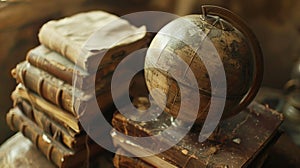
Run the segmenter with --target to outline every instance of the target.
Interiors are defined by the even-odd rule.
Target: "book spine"
[[[33,108],[31,104],[25,100],[19,99],[18,99],[13,103],[16,105],[21,109],[24,114],[42,129],[57,140],[58,141],[62,143],[69,148],[75,151],[75,150],[79,150],[80,148],[84,147],[84,140],[86,136],[84,135],[80,135],[62,124],[60,124],[57,122],[51,119],[46,115],[40,111]]]
[[[66,84],[62,81],[39,69],[34,67],[27,62],[23,62],[19,64],[18,64],[12,74],[17,81],[25,85],[25,86],[41,96],[42,97],[61,108],[69,112],[73,115],[75,116],[77,115],[72,101],[74,95],[74,99],[79,96],[77,95],[81,95],[85,94],[81,92],[76,89],[75,89],[70,85]]]
[[[85,106],[90,105],[100,106],[104,111],[108,111],[111,107],[113,103],[110,92],[110,87],[106,87],[110,84],[111,78],[111,74],[101,80],[98,85],[95,86],[95,94],[90,91],[84,92],[73,87],[56,78],[45,72],[31,65],[27,62],[23,62],[17,65],[17,66],[12,72],[13,77],[17,80],[18,83],[22,83],[24,85],[29,89],[45,99],[50,102],[76,117],[84,110]],[[119,94],[118,97],[122,96],[126,90],[122,84],[118,89],[117,92]],[[96,95],[97,102],[94,102],[91,100],[93,95]]]
[[[18,107],[15,107],[8,112],[6,118],[8,124],[12,130],[19,131],[26,137],[31,140],[34,145],[52,162],[59,167],[67,167],[68,162],[70,156],[74,155],[74,152],[66,148],[62,145],[54,140],[52,137],[46,134],[31,121],[24,116]]]
[[[46,115],[55,120],[67,126],[76,132],[79,133],[81,132],[81,128],[78,119],[74,117],[74,116],[58,107],[50,103],[44,99],[26,89],[22,84],[20,84],[16,87],[15,91],[13,91],[11,96],[13,100],[15,100],[20,99],[20,98],[30,102],[34,108],[44,112]]]
[[[73,82],[77,81],[75,86],[79,89],[84,90],[88,90],[92,87],[92,83],[96,83],[96,86],[100,84],[112,75],[115,69],[121,60],[115,60],[114,63],[105,65],[100,64],[98,71],[94,74],[90,74],[80,69],[76,69],[74,64],[67,60],[57,53],[54,52],[41,45],[33,49],[28,52],[26,59],[30,64],[46,72],[71,85],[75,85]],[[76,80],[73,79],[76,74]],[[94,78],[95,75],[95,80]]]
[[[38,54],[34,52],[34,49],[30,51],[29,52],[27,55],[26,60],[32,65],[49,73],[66,82],[70,84],[72,84],[72,79],[74,71],[71,69],[65,70],[64,67],[61,66],[53,62],[48,60],[44,57],[39,56]]]

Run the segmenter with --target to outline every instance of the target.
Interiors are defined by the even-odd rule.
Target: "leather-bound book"
[[[18,107],[14,107],[14,108],[10,110],[7,114],[6,119],[8,124],[12,130],[19,131],[33,143],[47,158],[57,166],[63,168],[84,166],[89,159],[97,154],[102,151],[102,148],[95,144],[91,144],[88,140],[86,144],[86,148],[76,152],[67,148],[60,143],[56,141],[53,137],[49,135],[41,129],[32,121],[26,117],[23,113]]]
[[[14,101],[15,106],[18,106],[25,115],[26,117],[30,119],[40,128],[53,137],[56,137],[56,140],[60,142],[67,147],[75,151],[77,151],[83,148],[85,148],[85,144],[87,136],[85,133],[83,133],[79,134],[74,131],[73,130],[68,128],[52,119],[42,112],[38,110],[33,108],[31,104],[28,101],[20,99],[18,99]]]
[[[58,20],[52,20],[43,25],[38,36],[41,43],[50,49],[55,51],[64,56],[87,72],[92,73],[96,72],[99,66],[99,58],[102,58],[101,64],[103,65],[112,63],[120,58],[125,56],[130,53],[146,46],[147,46],[150,41],[148,34],[147,36],[145,25],[138,28],[132,25],[126,20],[122,19],[117,16],[101,11],[90,11],[92,12],[81,13],[65,18]]]
[[[79,67],[75,67],[75,64],[69,60],[65,57],[54,51],[53,51],[42,45],[41,45],[29,51],[26,58],[29,63],[34,66],[62,80],[71,85],[73,85],[82,90],[90,90],[92,86],[92,82],[98,85],[106,86],[103,84],[105,80],[109,80],[112,73],[115,69],[118,64],[121,60],[121,58],[116,58],[113,63],[104,65],[100,65],[99,69],[96,74],[91,74],[85,71]],[[72,78],[76,75],[76,80]],[[95,79],[93,79],[95,75]]]
[[[17,65],[15,69],[11,71],[13,76],[16,79],[18,83],[22,83],[24,86],[45,99],[50,102],[64,110],[70,112],[73,116],[77,116],[80,110],[79,108],[95,103],[92,99],[93,96],[97,95],[98,103],[103,109],[109,109],[112,105],[112,101],[109,94],[110,92],[110,88],[104,88],[104,85],[110,84],[109,79],[105,80],[105,79],[100,82],[100,88],[94,88],[96,89],[89,92],[85,92],[76,88],[72,87],[72,85],[68,84],[44,71],[37,68],[25,61]],[[102,97],[107,97],[104,99],[100,97]],[[122,91],[118,92],[122,94]]]
[[[182,167],[187,168],[210,167],[229,167],[233,168],[250,167],[254,164],[255,158],[265,159],[261,154],[265,151],[276,141],[280,134],[278,128],[283,120],[283,116],[279,113],[259,104],[253,102],[249,107],[231,118],[220,122],[217,130],[204,142],[198,142],[199,130],[195,125],[190,132],[174,146],[164,152],[157,154],[149,160],[140,158],[155,167],[163,167],[160,165],[164,164],[168,167]],[[129,140],[119,132],[132,136],[139,137],[150,136],[164,133],[162,132],[171,125],[181,126],[181,122],[176,122],[173,117],[164,112],[156,119],[146,122],[138,122],[128,119],[118,112],[113,116],[112,124],[115,129],[111,133],[115,146],[124,150],[130,153],[134,156],[139,156],[142,154],[153,155],[151,152],[151,145],[160,146],[166,146],[169,142],[167,135],[160,139],[151,139],[155,142],[146,142],[139,144],[133,140]],[[169,138],[178,137],[181,131],[169,135]],[[121,109],[123,114],[129,111],[125,108]],[[260,167],[262,162],[261,159],[256,167]],[[149,114],[157,114],[149,110]]]
[[[134,164],[134,166],[136,168],[154,168],[154,166],[138,158],[134,158],[121,155],[116,154],[113,159],[113,164],[115,168],[132,168]],[[118,152],[125,153],[127,153],[121,149],[118,149]]]
[[[36,109],[41,111],[52,119],[59,123],[61,125],[63,125],[68,128],[71,129],[77,133],[80,133],[82,130],[78,117],[80,116],[78,115],[75,116],[70,113],[47,101],[41,97],[25,88],[22,84],[19,84],[14,91],[13,91],[11,96],[13,100],[23,99],[29,102]]]

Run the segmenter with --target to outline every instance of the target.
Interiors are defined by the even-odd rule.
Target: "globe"
[[[211,104],[212,97],[217,97],[219,101],[226,102],[222,109],[221,105],[219,110],[222,110],[222,120],[236,114],[247,106],[254,98],[261,83],[262,77],[262,54],[258,43],[254,35],[247,25],[237,16],[228,10],[223,8],[212,6],[205,6],[203,10],[202,14],[190,15],[179,18],[172,21],[162,28],[153,39],[148,50],[145,61],[145,75],[146,83],[151,95],[157,104],[166,112],[176,117],[181,108],[189,109],[195,106],[195,96],[189,96],[185,98],[188,99],[184,105],[180,104],[182,91],[189,93],[197,93],[200,98],[196,123],[201,124],[205,121]],[[212,87],[211,77],[222,71],[222,69],[225,73],[225,79],[218,79],[220,84],[215,80],[214,93]],[[183,60],[193,74],[193,78],[198,82],[193,84],[191,75],[187,75],[187,68],[181,65]],[[187,110],[183,120],[189,121],[192,116],[192,110]],[[217,93],[220,89],[226,90],[226,95]],[[182,77],[178,80],[174,79],[174,75]],[[158,89],[160,92],[150,92],[154,89]],[[179,84],[185,89],[180,91]],[[172,70],[172,75],[167,69]],[[218,109],[220,107],[213,107]]]

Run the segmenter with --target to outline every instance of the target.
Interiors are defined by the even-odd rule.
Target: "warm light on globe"
[[[165,26],[154,38],[148,50],[145,61],[145,76],[148,90],[157,89],[161,91],[151,95],[158,105],[173,116],[177,116],[180,106],[180,91],[178,83],[182,85],[190,92],[198,92],[200,97],[200,101],[198,113],[196,121],[199,124],[203,123],[209,110],[212,96],[219,98],[220,101],[225,101],[225,106],[223,110],[222,118],[226,118],[234,115],[247,106],[253,99],[259,87],[262,76],[262,57],[260,49],[253,35],[245,25],[230,12],[225,10],[229,13],[229,17],[221,12],[219,16],[212,11],[212,14],[207,13],[199,15],[190,15],[174,20]],[[218,79],[227,85],[218,85],[214,86],[216,91],[219,89],[226,89],[226,96],[218,94],[218,92],[212,93],[211,76],[218,74],[222,68],[225,73],[225,79]],[[166,71],[161,70],[157,68],[146,68],[154,66],[159,67],[169,67],[175,69],[175,74],[183,77],[183,80],[177,81]],[[197,81],[197,85],[192,84],[186,68],[180,65],[180,59],[187,64]],[[184,106],[189,107],[193,107],[194,99],[192,95]],[[215,61],[217,56],[220,62]],[[186,114],[186,119],[190,116]]]

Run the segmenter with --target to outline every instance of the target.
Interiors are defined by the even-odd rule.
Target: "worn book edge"
[[[22,84],[20,84],[16,87],[15,91],[13,91],[11,96],[13,100],[15,100],[19,98],[21,98],[28,101],[36,108],[42,111],[49,116],[50,116],[58,120],[59,122],[64,123],[74,130],[75,132],[80,133],[81,131],[81,127],[79,123],[79,120],[74,117],[74,116],[67,112],[52,104],[48,102],[42,98],[26,89]]]
[[[93,12],[81,13],[59,20],[53,20],[48,22],[42,26],[38,35],[40,42],[51,49],[56,51],[66,57],[74,63],[89,72],[95,71],[98,66],[95,64],[97,59],[99,58],[95,58],[100,56],[109,49],[119,46],[123,46],[138,40],[142,39],[146,34],[146,30],[145,26],[137,28],[132,25],[127,21],[116,16],[102,11],[91,11]],[[139,32],[131,37],[121,41],[113,46],[105,46],[105,43],[99,43],[104,46],[100,47],[96,50],[92,47],[93,48],[84,48],[85,43],[87,42],[90,36],[108,24],[114,22],[122,22],[122,25],[126,27],[126,26]],[[69,33],[63,32],[67,29],[71,29],[73,25],[73,29],[79,31],[81,28],[81,31],[85,31],[89,30],[89,32],[80,32],[85,35],[80,37],[80,39],[76,39],[76,35]],[[108,32],[112,31],[117,27],[111,27]],[[95,24],[92,27],[91,24]],[[120,40],[119,38],[114,40]],[[122,35],[122,32],[119,34]]]
[[[81,150],[76,152],[70,149],[68,149],[54,139],[42,130],[34,123],[29,119],[25,116],[24,116],[22,112],[18,107],[13,107],[7,114],[6,119],[8,124],[12,130],[20,131],[26,137],[46,156],[48,160],[49,160],[59,167],[63,168],[64,167],[68,167],[83,166],[88,163],[90,158],[102,151],[102,148],[95,143],[89,144],[89,141],[86,142],[86,149]]]
[[[75,132],[71,129],[65,126],[64,123],[59,124],[59,122],[57,122],[42,112],[36,109],[32,108],[31,104],[27,101],[20,98],[21,99],[14,100],[14,105],[19,107],[20,109],[24,114],[24,115],[34,122],[38,127],[42,129],[47,133],[52,136],[56,136],[57,137],[57,141],[61,142],[66,146],[71,149],[75,151],[80,149],[84,147],[85,140],[87,135],[85,134],[79,134]]]
[[[264,125],[268,135],[269,136],[264,138],[263,144],[256,144],[255,151],[249,148],[247,151],[247,147],[243,145],[241,146],[246,147],[247,152],[251,152],[251,157],[248,158],[240,163],[244,166],[246,166],[252,162],[255,157],[269,144],[272,139],[276,139],[278,132],[278,128],[283,121],[282,114],[270,109],[264,107],[256,103],[252,103],[250,106],[250,111],[247,110],[246,114],[240,115],[232,121],[236,124],[229,126],[231,125],[226,126],[230,131],[231,127],[237,124],[235,129],[233,129],[231,135],[236,131],[236,129],[240,129],[239,123],[235,123],[240,120],[241,124],[247,121],[248,117],[252,118],[247,125],[251,126],[254,123],[259,122]],[[115,128],[116,129],[121,132],[131,136],[150,136],[157,131],[152,132],[146,128],[151,127],[152,129],[153,125],[152,125],[145,128],[137,123],[139,122],[135,122],[128,120],[123,120],[125,116],[119,115],[121,114],[116,113],[113,119],[112,123]],[[166,154],[170,154],[174,152],[174,150],[180,153],[183,151],[190,153],[189,150],[185,150],[185,147],[181,148],[182,147],[176,147],[169,151],[167,150],[165,154],[158,154],[159,157],[172,160],[177,158],[169,158]],[[205,159],[199,161],[196,157],[186,160],[186,157],[184,160],[188,161],[185,165],[189,164],[191,162],[192,165],[196,164],[205,166]],[[128,142],[128,144],[121,144],[127,140],[123,138],[122,142],[115,140],[119,138],[113,138],[119,146],[134,146],[145,145],[143,144],[136,144],[133,142]],[[273,121],[273,127],[269,127],[261,122],[266,121]],[[228,148],[230,151],[234,149],[234,146],[231,146],[233,142],[226,142],[231,144]],[[113,132],[112,135],[114,137],[119,134],[117,132]],[[219,154],[216,159],[219,160],[222,153]],[[227,120],[224,124],[231,124]],[[246,140],[243,135],[241,138]],[[261,118],[258,121],[256,117]],[[241,161],[239,157],[238,155],[237,159]],[[251,145],[251,143],[247,143],[245,144]],[[126,124],[124,122],[130,122]],[[150,141],[149,144],[153,144]],[[252,142],[252,146],[255,145]],[[175,165],[178,162],[174,162]],[[240,135],[234,135],[237,136],[242,136]],[[211,164],[216,164],[215,162]],[[251,140],[251,138],[248,140],[247,141]],[[256,141],[255,137],[253,137]],[[128,151],[132,151],[131,149]],[[241,119],[246,118],[243,120]],[[263,134],[260,135],[263,136]],[[227,136],[233,136],[229,135]]]

